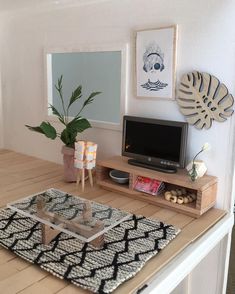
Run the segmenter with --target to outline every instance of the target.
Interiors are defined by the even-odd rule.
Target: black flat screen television
[[[123,121],[122,155],[129,157],[128,163],[131,164],[165,172],[173,173],[177,171],[177,168],[185,168],[185,161],[187,138],[188,124],[184,122],[171,121],[131,116],[124,116]]]

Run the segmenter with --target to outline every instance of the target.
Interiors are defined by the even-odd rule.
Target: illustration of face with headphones
[[[144,64],[143,69],[145,72],[152,72],[157,71],[159,70],[160,72],[164,70],[164,55],[161,51],[160,47],[155,43],[151,43],[147,48],[143,56],[143,60]]]
[[[164,88],[168,86],[168,83],[162,81],[163,76],[160,81],[159,78],[159,73],[163,71],[165,67],[164,64],[164,55],[161,50],[159,46],[154,42],[150,44],[149,44],[145,51],[144,55],[143,56],[143,63],[144,61],[143,70],[147,75],[146,79],[148,80],[143,84],[141,84],[141,87],[148,91],[160,91],[164,89]]]

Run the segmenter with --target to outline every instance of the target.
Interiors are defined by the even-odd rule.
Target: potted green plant
[[[77,114],[72,118],[70,120],[69,111],[71,106],[82,97],[82,85],[78,86],[72,93],[67,105],[65,105],[63,94],[63,87],[62,82],[63,78],[62,74],[55,87],[58,92],[63,110],[62,113],[56,109],[53,105],[49,104],[49,108],[51,108],[52,112],[58,119],[64,128],[61,133],[56,130],[48,121],[43,121],[40,125],[35,127],[27,125],[26,126],[29,130],[37,132],[43,134],[47,137],[53,140],[59,137],[64,144],[65,144],[62,148],[63,159],[64,163],[64,177],[67,182],[72,182],[76,181],[76,170],[74,167],[74,145],[78,134],[91,127],[89,121],[81,116],[81,113],[85,107],[93,102],[95,96],[102,92],[92,92],[87,99],[86,98]]]

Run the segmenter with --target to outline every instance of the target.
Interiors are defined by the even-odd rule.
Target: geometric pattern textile
[[[69,281],[74,284],[89,290],[95,293],[110,293],[117,288],[120,284],[136,275],[148,260],[164,248],[180,231],[173,226],[141,216],[131,215],[129,219],[121,223],[117,226],[109,230],[105,235],[105,242],[103,248],[98,249],[87,243],[61,232],[47,245],[41,244],[41,223],[31,218],[9,209],[0,209],[0,245],[10,250],[20,257],[39,266],[43,269],[62,279]]]
[[[84,208],[84,202],[86,199],[76,196],[67,193],[53,188],[48,189],[48,190],[38,193],[8,204],[7,207],[20,213],[24,215],[32,218],[43,223],[48,224],[48,219],[46,219],[37,215],[37,207],[38,197],[44,201],[46,211],[53,213],[65,220],[72,221],[76,223],[77,219],[82,217],[82,215]],[[60,227],[59,230],[71,235],[80,239],[84,242],[88,242],[95,238],[97,235],[101,235],[124,220],[129,218],[130,214],[122,210],[118,209],[92,201],[88,201],[91,207],[92,213],[92,220],[97,220],[102,221],[104,228],[97,233],[97,232],[93,234],[89,237],[82,236],[74,230]],[[49,223],[52,227],[57,228],[59,224],[54,223],[52,219]]]

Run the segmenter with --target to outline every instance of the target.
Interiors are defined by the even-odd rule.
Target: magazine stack
[[[148,178],[146,177],[138,176],[134,185],[134,189],[138,191],[153,195],[155,196],[161,194],[163,191],[165,187],[164,183],[155,179]]]

